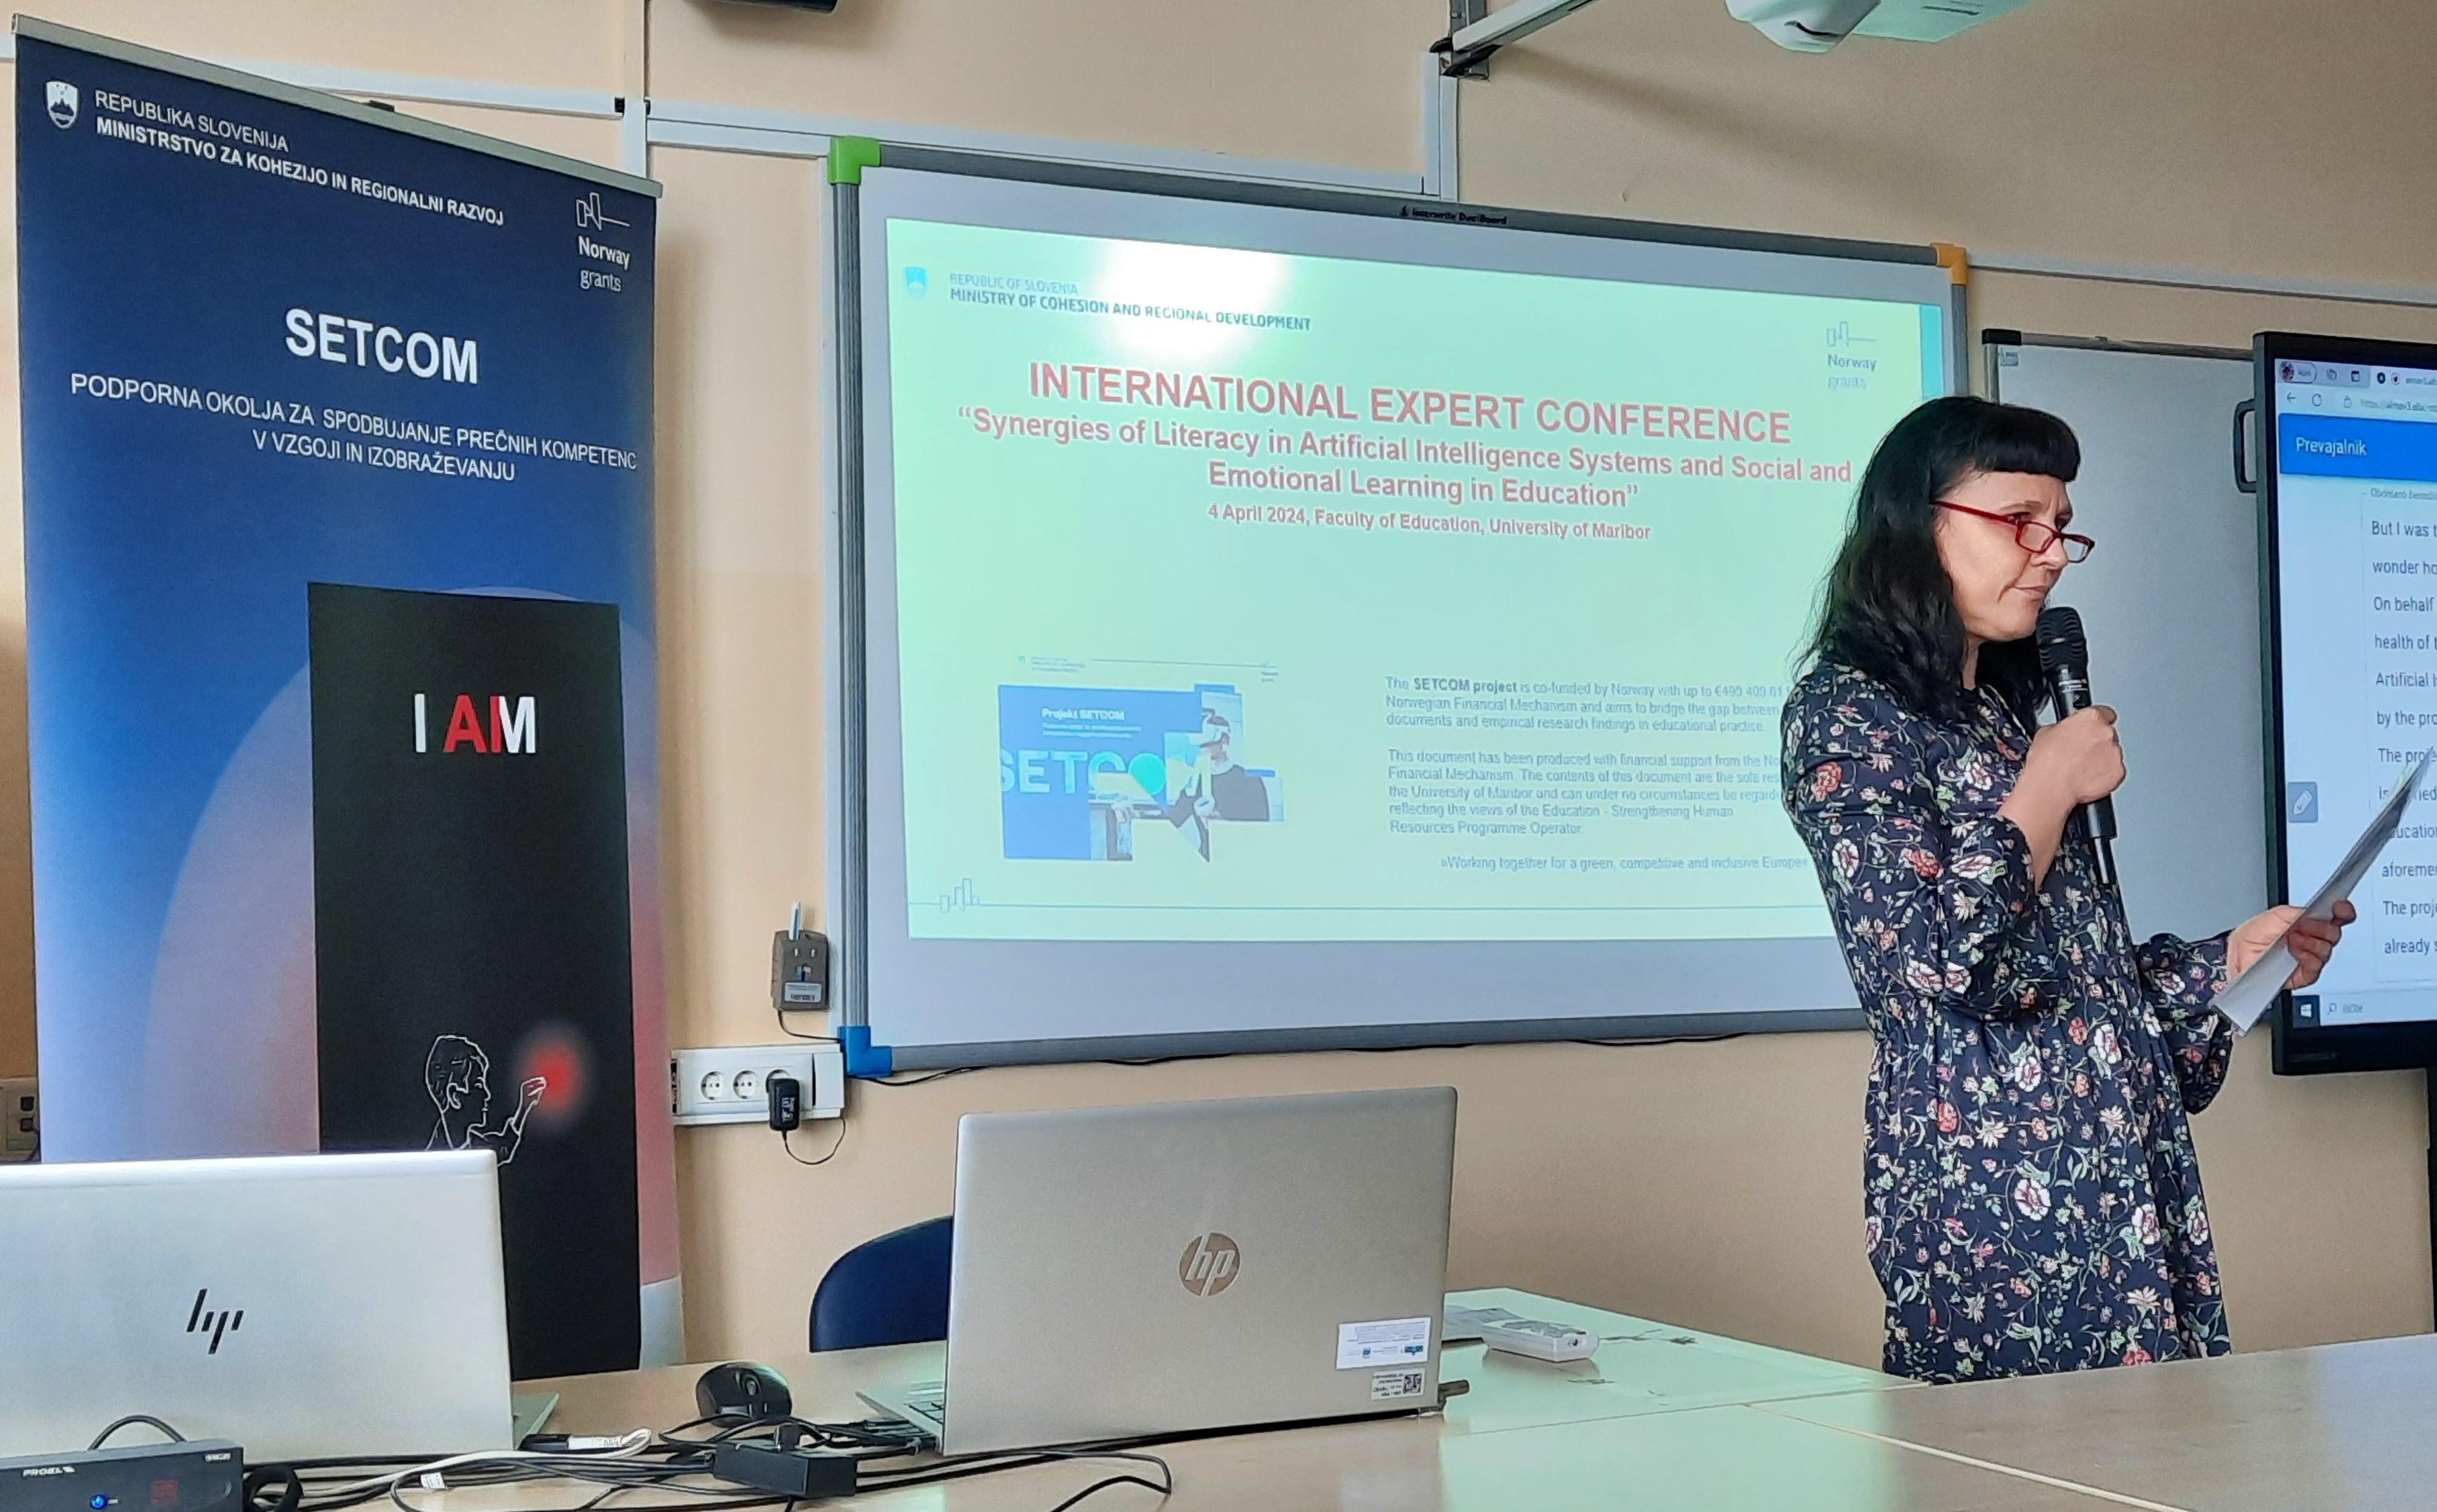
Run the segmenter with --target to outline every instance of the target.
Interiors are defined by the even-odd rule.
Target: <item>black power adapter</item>
[[[773,1073],[766,1078],[764,1085],[768,1102],[768,1124],[774,1130],[785,1133],[799,1127],[802,1121],[802,1086],[796,1078],[782,1073]]]
[[[731,1440],[715,1441],[712,1474],[719,1479],[793,1500],[850,1496],[857,1490],[857,1460],[851,1455],[818,1450],[775,1447],[768,1444]]]

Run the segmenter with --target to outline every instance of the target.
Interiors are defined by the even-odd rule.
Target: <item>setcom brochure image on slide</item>
[[[1276,771],[1245,766],[1244,697],[1229,685],[1202,685],[1188,690],[1114,689],[1044,686],[1004,686],[999,689],[1004,853],[1008,859],[1135,860],[1135,823],[1146,821],[1154,845],[1163,827],[1188,839],[1201,861],[1211,860],[1211,826],[1281,821],[1284,789]]]
[[[1780,802],[1777,712],[1864,461],[1885,429],[1941,383],[1941,311],[1911,303],[1632,284],[891,219],[887,229],[896,568],[909,932],[916,938],[1154,941],[1702,939],[1826,937],[1816,879]]]

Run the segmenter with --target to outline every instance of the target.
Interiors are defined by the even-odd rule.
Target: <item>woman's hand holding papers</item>
[[[2324,920],[2303,917],[2300,906],[2286,905],[2259,913],[2229,932],[2227,953],[2227,979],[2237,976],[2282,937],[2296,960],[2295,969],[2283,985],[2289,989],[2301,989],[2315,983],[2341,935],[2343,927],[2357,919],[2357,911],[2349,901],[2338,901],[2333,918]]]

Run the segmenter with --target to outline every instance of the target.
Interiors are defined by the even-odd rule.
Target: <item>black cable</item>
[[[916,1425],[900,1418],[874,1418],[844,1423],[820,1423],[790,1416],[749,1423],[715,1435],[715,1441],[753,1436],[764,1429],[780,1450],[798,1449],[808,1437],[819,1448],[909,1450],[919,1448],[929,1435]]]
[[[929,1435],[901,1419],[876,1418],[846,1423],[822,1423],[791,1416],[737,1422],[702,1440],[673,1436],[685,1428],[704,1426],[719,1418],[695,1419],[658,1435],[671,1453],[696,1453],[720,1442],[766,1435],[784,1448],[796,1448],[809,1438],[816,1448],[849,1451],[866,1450],[855,1457],[867,1463],[909,1457],[919,1451]],[[1165,1485],[1129,1472],[1101,1479],[1062,1501],[1052,1512],[1064,1512],[1091,1495],[1119,1485],[1137,1485],[1165,1496],[1173,1493],[1173,1469],[1157,1455],[1110,1449],[1013,1451],[952,1457],[860,1474],[859,1488],[873,1491],[924,1485],[1075,1459],[1117,1459],[1157,1466]]]
[[[698,1446],[692,1452],[716,1449],[720,1444],[754,1438],[763,1439],[780,1452],[792,1452],[808,1448],[846,1455],[863,1463],[903,1457],[919,1451],[928,1440],[926,1433],[901,1419],[868,1419],[861,1422],[822,1424],[790,1416],[757,1420],[733,1426],[706,1439],[673,1439],[675,1446]]]
[[[657,1441],[662,1445],[694,1446],[709,1445],[713,1439],[684,1439],[677,1436],[686,1430],[716,1424],[732,1424],[738,1415],[728,1413],[721,1413],[692,1419],[657,1433]]]
[[[1174,1493],[1172,1473],[1167,1475],[1165,1484],[1153,1482],[1131,1473],[1123,1473],[1104,1478],[1089,1485],[1049,1509],[1049,1512],[1064,1512],[1102,1490],[1127,1485],[1133,1485],[1153,1490],[1164,1500]],[[1164,1472],[1167,1469],[1163,1462],[1162,1466]]]
[[[577,1505],[548,1512],[590,1512],[627,1491],[649,1488],[678,1498],[631,1507],[621,1512],[723,1512],[783,1505],[792,1499],[773,1494],[738,1497],[727,1486],[681,1484],[687,1478],[708,1476],[710,1459],[700,1445],[663,1451],[663,1460],[642,1458],[655,1445],[640,1451],[535,1453],[463,1459],[441,1471],[425,1469],[439,1462],[383,1461],[400,1467],[394,1475],[377,1478],[369,1488],[305,1500],[306,1512],[326,1512],[385,1499],[400,1512],[422,1512],[404,1497],[409,1489],[421,1489],[424,1474],[440,1475],[445,1490],[513,1482],[559,1479],[591,1483],[605,1489]]]
[[[795,1500],[781,1495],[768,1495],[691,1503],[666,1503],[626,1507],[625,1512],[736,1512],[741,1509],[788,1505]],[[635,1486],[613,1486],[601,1495],[573,1506],[553,1508],[519,1508],[519,1512],[591,1512],[611,1497]],[[403,1485],[391,1487],[389,1499],[399,1512],[427,1512],[403,1499]],[[662,1487],[666,1489],[685,1489],[681,1487]]]
[[[791,1011],[774,1003],[774,1014],[783,1034],[794,1038],[832,1044],[840,1044],[838,1037],[833,1034],[808,1034],[797,1031],[789,1026],[787,1015]],[[801,1012],[826,1012],[826,1009],[805,1008],[793,1011]]]
[[[636,1512],[688,1512],[715,1501],[755,1506],[775,1504],[785,1498],[757,1498],[740,1503],[724,1488],[674,1484],[682,1478],[709,1474],[710,1457],[704,1447],[661,1449],[647,1443],[641,1448],[608,1451],[530,1451],[477,1456],[372,1456],[294,1462],[290,1465],[249,1467],[249,1481],[258,1491],[267,1488],[274,1472],[295,1476],[303,1487],[302,1512],[332,1512],[386,1499],[403,1508],[400,1493],[426,1473],[438,1473],[451,1489],[541,1479],[569,1479],[605,1486],[610,1494],[654,1486],[697,1500]],[[367,1467],[395,1469],[394,1474],[349,1480],[342,1473]],[[295,1507],[256,1503],[254,1512],[298,1512]],[[657,1449],[660,1458],[645,1458]]]
[[[866,1478],[867,1487],[880,1489],[936,1483],[1080,1459],[1128,1460],[1156,1465],[1166,1471],[1166,1462],[1152,1454],[1112,1448],[1065,1450],[1050,1449],[1003,1451],[940,1457],[926,1465],[910,1466],[903,1469],[878,1471]]]
[[[258,1467],[248,1467],[241,1479],[241,1504],[252,1512],[297,1512],[305,1494],[305,1486],[298,1473],[287,1466],[274,1464]],[[264,1501],[263,1492],[272,1486],[280,1486],[279,1495],[269,1501]]]
[[[913,1425],[888,1418],[829,1424],[791,1417],[737,1422],[708,1438],[681,1438],[675,1434],[725,1420],[701,1417],[658,1434],[640,1451],[541,1452],[461,1459],[439,1472],[447,1490],[538,1480],[568,1480],[598,1486],[599,1491],[574,1503],[532,1512],[742,1512],[764,1508],[794,1509],[796,1500],[778,1494],[736,1496],[724,1485],[686,1484],[710,1477],[710,1451],[720,1440],[760,1435],[792,1446],[811,1437],[818,1447],[846,1449],[862,1463],[909,1458],[919,1452],[925,1438]],[[447,1457],[353,1456],[248,1467],[244,1485],[247,1512],[334,1512],[385,1500],[397,1512],[425,1512],[406,1493],[425,1488],[421,1476]],[[1159,1456],[1112,1448],[1026,1451],[954,1457],[862,1474],[861,1489],[878,1491],[1069,1460],[1100,1459],[1129,1461],[1158,1468],[1159,1480],[1130,1470],[1103,1477],[1063,1499],[1049,1512],[1066,1512],[1105,1489],[1131,1484],[1167,1497],[1176,1485],[1173,1469]],[[367,1468],[396,1468],[391,1476],[342,1482],[353,1490],[339,1495],[327,1478]],[[613,1500],[646,1488],[662,1493],[646,1503]]]
[[[863,1078],[866,1085],[872,1086],[901,1087],[913,1086],[949,1077],[985,1069],[978,1067],[956,1067],[902,1078]]]
[[[793,1151],[791,1141],[791,1131],[782,1131],[782,1146],[790,1156],[801,1165],[809,1167],[823,1165],[834,1158],[842,1148],[848,1133],[848,1121],[842,1117],[838,1121],[839,1126],[836,1138],[829,1151],[816,1158],[807,1159]]]
[[[1162,1481],[1153,1482],[1130,1472],[1106,1477],[1088,1486],[1053,1507],[1049,1512],[1062,1512],[1099,1491],[1122,1485],[1138,1485],[1166,1498],[1174,1492],[1173,1469],[1158,1455],[1108,1449],[1073,1451],[1043,1450],[961,1457],[902,1471],[865,1477],[859,1482],[859,1490],[881,1490],[922,1485],[1070,1460],[1099,1459],[1129,1461],[1158,1467]]]
[[[160,1418],[147,1414],[132,1414],[116,1419],[102,1430],[88,1447],[88,1452],[99,1450],[118,1431],[131,1425],[144,1424],[160,1431],[171,1443],[184,1443],[185,1436],[173,1427]]]

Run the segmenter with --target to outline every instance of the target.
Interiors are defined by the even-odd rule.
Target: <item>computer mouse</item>
[[[698,1379],[694,1395],[701,1417],[729,1416],[755,1419],[786,1416],[792,1413],[792,1399],[788,1384],[780,1373],[768,1365],[751,1362],[730,1362],[712,1366]]]

